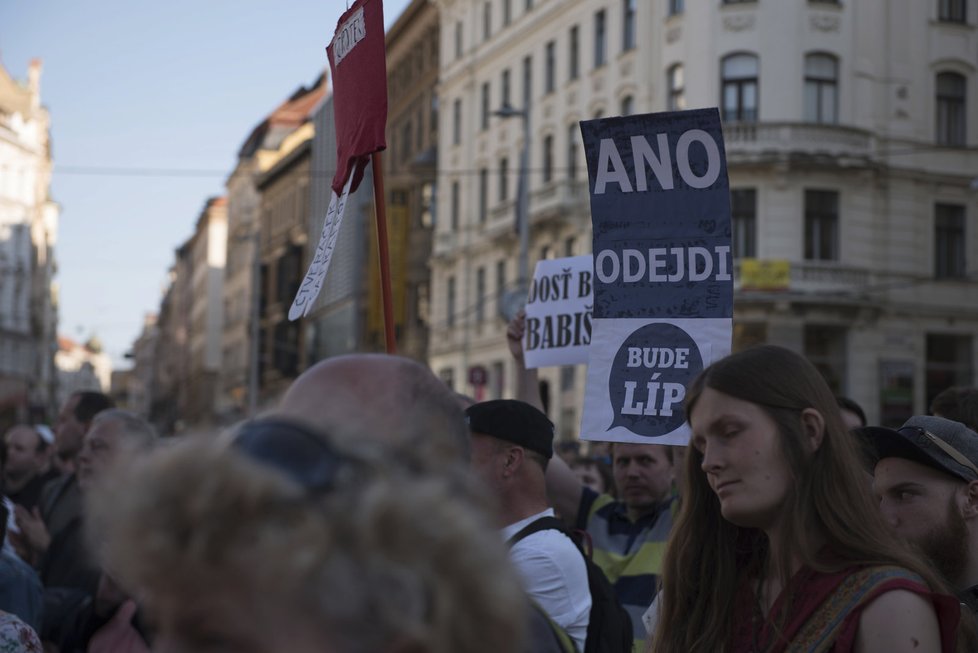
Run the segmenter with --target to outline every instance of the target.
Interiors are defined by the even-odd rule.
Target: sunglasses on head
[[[978,467],[972,462],[962,453],[942,439],[923,428],[915,426],[909,426],[898,429],[898,432],[910,432],[922,436],[939,448],[956,462],[968,469],[978,476]]]
[[[282,472],[309,492],[315,495],[323,494],[333,490],[346,479],[350,477],[361,461],[337,449],[326,437],[299,423],[284,418],[261,418],[244,423],[235,435],[231,445],[233,449],[242,453],[257,462]]]

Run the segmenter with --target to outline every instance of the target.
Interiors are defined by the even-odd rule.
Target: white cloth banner
[[[322,233],[312,261],[289,311],[288,320],[293,321],[307,315],[321,291],[336,243],[351,185],[354,175],[350,174],[347,180],[342,193],[338,198],[334,191],[324,222]]]
[[[587,364],[591,330],[593,257],[588,255],[556,259],[542,260],[537,263],[525,306],[526,318],[526,329],[523,343],[525,364],[527,368],[579,364]]]

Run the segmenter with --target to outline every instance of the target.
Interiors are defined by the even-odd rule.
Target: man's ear
[[[806,408],[801,413],[801,421],[803,430],[812,452],[817,451],[820,447],[824,438],[825,428],[825,422],[824,418],[819,411],[813,408]]]
[[[503,472],[504,476],[511,476],[519,469],[522,464],[524,457],[524,450],[521,446],[506,446]]]
[[[963,488],[963,501],[961,505],[962,516],[966,520],[974,519],[978,518],[978,481],[971,481]]]

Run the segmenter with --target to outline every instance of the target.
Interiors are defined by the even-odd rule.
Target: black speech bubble
[[[627,337],[615,356],[609,378],[609,396],[614,417],[609,430],[617,426],[623,426],[635,434],[652,438],[667,435],[682,425],[686,420],[682,404],[686,387],[703,369],[703,360],[695,341],[687,332],[675,325],[667,323],[653,323],[641,327]],[[685,367],[663,366],[671,356],[661,350],[670,350],[675,363],[676,351],[685,350]],[[629,382],[634,383],[633,394],[627,406],[633,409],[642,404],[642,414],[631,414],[623,413],[626,403]],[[641,365],[629,368],[630,348],[637,348],[642,351]],[[649,394],[654,394],[655,400],[653,409],[656,414],[645,414]],[[649,351],[648,361],[654,363],[653,368],[646,367],[645,348],[659,352]],[[663,400],[667,397],[675,397],[671,407],[663,407]],[[650,393],[648,386],[650,382],[659,384],[659,388]],[[669,410],[672,414],[660,414]]]

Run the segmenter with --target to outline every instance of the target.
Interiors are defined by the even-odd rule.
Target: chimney
[[[28,88],[31,94],[31,105],[34,110],[40,108],[40,78],[43,65],[41,59],[35,58],[30,61],[28,76]]]

